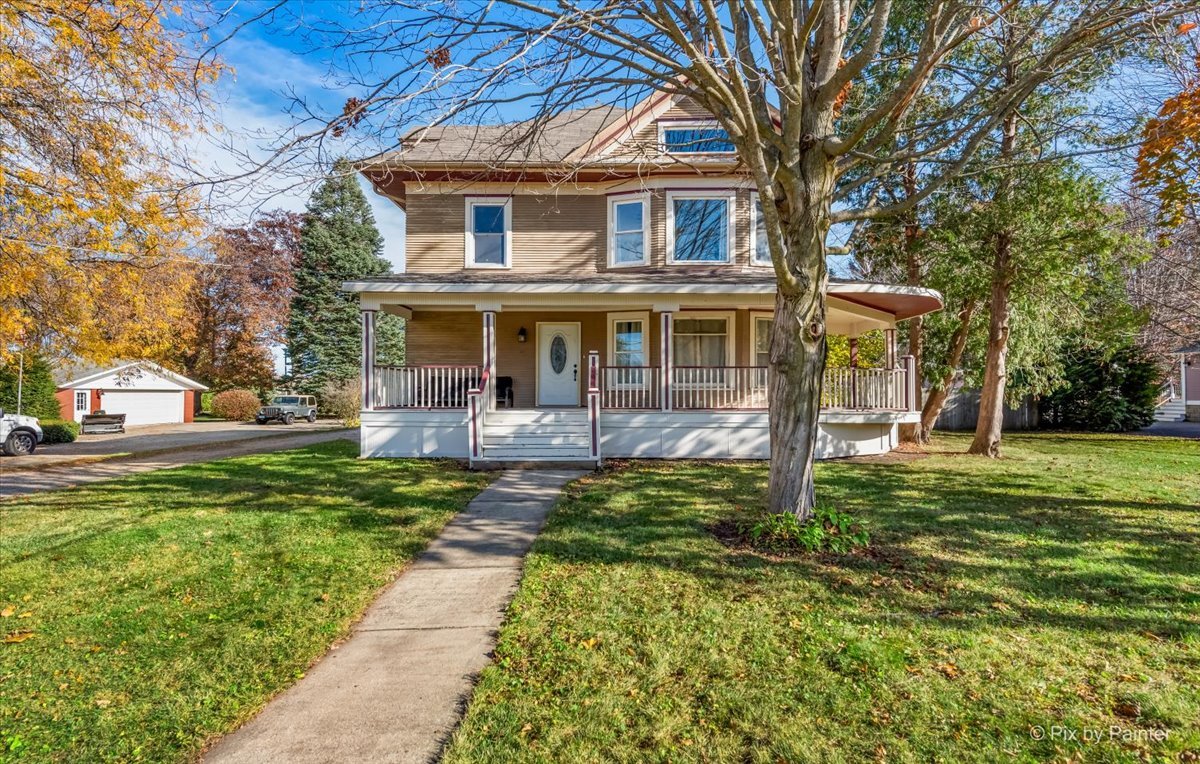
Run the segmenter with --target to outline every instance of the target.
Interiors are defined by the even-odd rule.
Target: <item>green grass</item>
[[[1189,761],[1200,748],[1200,443],[1158,438],[1043,434],[1006,436],[1006,458],[995,462],[962,455],[967,439],[943,435],[929,458],[827,463],[818,470],[818,497],[871,523],[873,550],[841,558],[773,558],[725,547],[708,527],[762,508],[766,471],[762,464],[635,463],[574,484],[536,543],[501,636],[495,663],[483,673],[463,722],[448,747],[447,761],[945,761]],[[1106,736],[1110,726],[1166,732],[1166,741],[1111,741]],[[1055,725],[1076,730],[1077,742],[1050,739]],[[1087,730],[1103,730],[1105,740],[1085,743]],[[1031,728],[1045,726],[1048,739],[1032,740]]]
[[[350,626],[374,596],[488,480],[442,461],[357,460],[355,444],[338,442],[296,450],[165,470],[0,504],[0,615],[0,635],[25,641],[0,643],[0,761],[184,761],[193,759],[206,739],[231,729],[304,673]]]

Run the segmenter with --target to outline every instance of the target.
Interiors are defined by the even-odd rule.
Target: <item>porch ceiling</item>
[[[358,293],[364,308],[402,314],[411,310],[511,310],[522,309],[591,311],[633,309],[661,311],[712,308],[743,308],[772,310],[775,299],[774,274],[738,271],[691,281],[686,280],[690,272],[668,271],[669,281],[660,273],[627,273],[592,276],[511,273],[493,274],[405,274],[365,281],[345,282],[343,290]],[[869,329],[892,326],[897,321],[941,309],[941,294],[925,288],[851,281],[831,280],[828,287],[829,331],[841,334],[855,334]]]

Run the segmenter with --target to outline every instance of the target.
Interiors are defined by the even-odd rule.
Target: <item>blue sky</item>
[[[207,173],[230,174],[236,172],[247,157],[264,158],[268,147],[273,145],[297,120],[290,112],[297,95],[320,107],[337,110],[353,92],[342,90],[330,74],[324,53],[309,50],[292,17],[247,24],[219,48],[219,57],[231,70],[220,79],[215,89],[215,116],[222,126],[221,130],[192,141],[192,160]],[[241,223],[260,210],[279,208],[302,211],[312,187],[312,173],[309,167],[256,175],[247,183],[220,184],[214,188],[214,200],[229,206],[226,215],[229,223]],[[360,181],[384,239],[384,254],[397,272],[403,270],[404,214],[393,202],[374,193],[365,181]],[[317,12],[325,16],[348,8],[341,2],[311,2],[289,5],[289,14]],[[235,22],[252,16],[267,5],[253,1],[234,4],[229,17],[216,31],[230,29]],[[353,159],[354,147],[347,147],[347,152]]]

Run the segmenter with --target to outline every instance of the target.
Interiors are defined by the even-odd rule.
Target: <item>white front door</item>
[[[580,325],[576,323],[538,323],[538,355],[537,374],[538,406],[579,406],[580,348]]]

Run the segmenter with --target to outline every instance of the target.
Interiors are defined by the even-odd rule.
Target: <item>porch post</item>
[[[495,397],[494,393],[495,387],[496,361],[496,311],[484,310],[482,314],[483,340],[483,362],[482,366],[488,377],[487,387],[484,391],[486,404],[486,410],[491,411],[495,410]]]
[[[375,357],[376,353],[375,330],[375,324],[376,310],[368,309],[362,309],[361,314],[362,340],[362,365],[361,374],[362,396],[362,410],[371,412],[376,407],[374,378],[375,374]]]
[[[1180,357],[1180,374],[1181,378],[1180,391],[1180,395],[1184,403],[1185,413],[1188,399],[1187,388],[1187,364],[1186,362],[1187,354],[1181,352]]]
[[[661,324],[660,339],[660,410],[670,412],[673,408],[672,399],[673,367],[672,349],[673,341],[673,311],[662,311],[660,315]]]
[[[885,358],[886,368],[890,370],[897,368],[896,328],[891,328],[884,331],[885,343]]]
[[[851,408],[858,408],[858,377],[857,372],[859,356],[858,341],[858,336],[850,336],[849,341],[850,390],[850,404]]]

